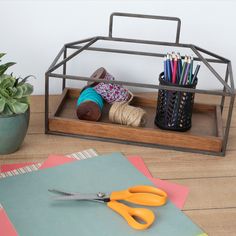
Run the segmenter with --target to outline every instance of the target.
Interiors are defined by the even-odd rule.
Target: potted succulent
[[[11,66],[15,64],[14,62],[9,62],[4,64],[0,64],[0,154],[8,154],[14,152],[19,149],[24,139],[27,132],[29,121],[30,114],[29,103],[29,96],[33,91],[33,86],[26,81],[30,76],[23,78],[17,78],[12,75],[14,74],[5,74],[6,70]],[[6,54],[0,52],[0,59]]]

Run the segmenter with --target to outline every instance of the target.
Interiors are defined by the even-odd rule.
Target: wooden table
[[[29,130],[22,148],[17,152],[13,154],[4,156],[0,156],[0,164],[27,162],[33,162],[31,161],[41,162],[45,160],[49,154],[55,153],[60,154],[65,154],[75,152],[89,148],[94,148],[100,153],[121,152],[126,155],[134,155],[138,154],[142,156],[146,164],[154,177],[171,180],[170,181],[188,186],[190,190],[188,198],[183,211],[195,222],[207,232],[211,236],[229,235],[231,236],[236,235],[236,155],[236,112],[234,112],[226,157],[216,157],[204,155],[150,148],[140,147],[135,146],[94,141],[66,137],[47,135],[44,134],[44,96],[32,96],[31,101],[31,118]]]

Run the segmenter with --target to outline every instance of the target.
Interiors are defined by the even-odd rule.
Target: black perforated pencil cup
[[[186,131],[190,129],[192,124],[191,120],[192,118],[192,112],[194,100],[194,93],[177,91],[167,90],[160,89],[158,93],[157,110],[156,112],[155,123],[159,128],[167,130],[180,131]],[[159,81],[161,85],[178,87],[189,88],[196,88],[197,82],[197,78],[193,84],[182,85],[174,84],[165,80],[164,79],[164,73],[161,73],[159,77]]]

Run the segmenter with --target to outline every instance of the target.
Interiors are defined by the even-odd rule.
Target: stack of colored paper
[[[35,202],[35,204],[48,204],[43,210],[50,213],[55,210],[59,214],[69,214],[69,209],[65,209],[64,205],[55,209],[54,204],[50,205],[50,200],[48,197],[47,188],[57,187],[65,189],[73,186],[77,186],[76,181],[72,179],[68,187],[62,179],[69,179],[65,173],[71,174],[78,177],[78,185],[86,190],[87,185],[92,178],[94,185],[94,193],[99,185],[95,183],[103,180],[100,191],[104,190],[104,187],[107,186],[107,192],[114,186],[124,186],[129,182],[133,185],[143,184],[148,180],[131,168],[129,163],[123,158],[121,154],[114,154],[104,157],[95,158],[81,162],[77,166],[77,162],[65,165],[62,164],[76,161],[72,158],[52,155],[44,162],[40,169],[50,168],[47,172],[43,171],[36,172],[22,176],[7,178],[4,180],[0,181],[0,199],[8,214],[20,235],[44,235],[48,232],[54,233],[53,229],[49,226],[48,230],[41,234],[34,232],[25,220],[29,219],[32,223],[39,219],[36,214],[38,210],[43,211],[37,205],[30,210],[34,217],[29,217],[23,207],[30,207],[25,199],[26,198],[32,203],[35,198],[42,197],[43,201]],[[186,198],[188,191],[186,187],[158,179],[153,178],[140,157],[129,157],[128,160],[139,170],[153,182],[153,183],[167,192],[171,201],[178,207],[182,207]],[[160,222],[156,232],[160,232],[160,235],[169,235],[168,232],[176,232],[175,226],[172,230],[165,229],[165,225],[172,224],[173,218],[176,214],[176,222],[182,221],[192,229],[177,235],[198,235],[202,231],[196,226],[185,216],[170,203],[156,210],[158,216],[163,214],[164,219]],[[28,197],[26,193],[22,194],[22,189],[27,190],[23,187],[14,189],[6,194],[2,194],[3,189],[16,183],[23,183],[27,181],[29,188],[26,192],[30,193]],[[120,227],[120,220],[118,220],[117,225],[110,221],[103,209],[101,210],[99,206],[95,206],[94,213],[101,214],[100,217],[103,217],[102,212],[104,213],[104,219],[108,219],[109,229],[111,224],[114,227]],[[6,196],[12,192],[17,193],[21,196],[22,203],[17,201],[19,198],[10,197],[10,201]],[[127,235],[133,235],[133,233],[123,221],[121,232],[124,233],[127,228]],[[48,186],[44,181],[47,175],[49,182],[56,184],[58,186]],[[99,177],[98,173],[99,169],[105,170]],[[39,186],[35,185],[33,181],[34,179],[37,183],[36,179],[39,180]],[[31,193],[32,189],[39,192],[39,195]],[[9,210],[10,204],[15,205],[15,209]],[[146,235],[153,235],[151,229],[144,232],[150,232]],[[74,174],[67,169],[76,170],[76,174]],[[74,225],[70,226],[75,230],[79,230]],[[71,210],[71,217],[75,216],[73,210]],[[159,223],[155,223],[152,228],[156,228]],[[2,170],[6,171],[7,166],[3,166]],[[56,216],[55,220],[60,220],[60,216]],[[43,229],[38,226],[39,233]],[[117,175],[113,176],[112,169]],[[59,164],[60,167],[51,168]],[[92,235],[84,229],[88,233],[84,235]],[[96,224],[96,219],[91,219],[90,221],[94,220]],[[127,180],[123,181],[126,175]],[[109,176],[109,180],[104,180]],[[84,207],[80,210],[84,212]],[[193,234],[188,234],[192,230]],[[165,218],[169,215],[170,219]],[[79,213],[77,217],[82,216]],[[160,210],[162,213],[158,214]],[[56,224],[58,222],[51,222]],[[79,178],[83,176],[85,178]],[[165,210],[162,208],[168,208]],[[50,221],[53,219],[47,219]],[[95,168],[97,165],[98,169]],[[33,234],[28,234],[30,232]]]

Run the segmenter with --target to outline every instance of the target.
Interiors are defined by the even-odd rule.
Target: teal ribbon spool
[[[93,88],[89,87],[90,88],[85,89],[80,95],[77,101],[77,106],[78,106],[82,103],[86,101],[90,101],[94,102],[99,106],[100,110],[101,111],[102,111],[104,104],[102,96],[97,93]]]

